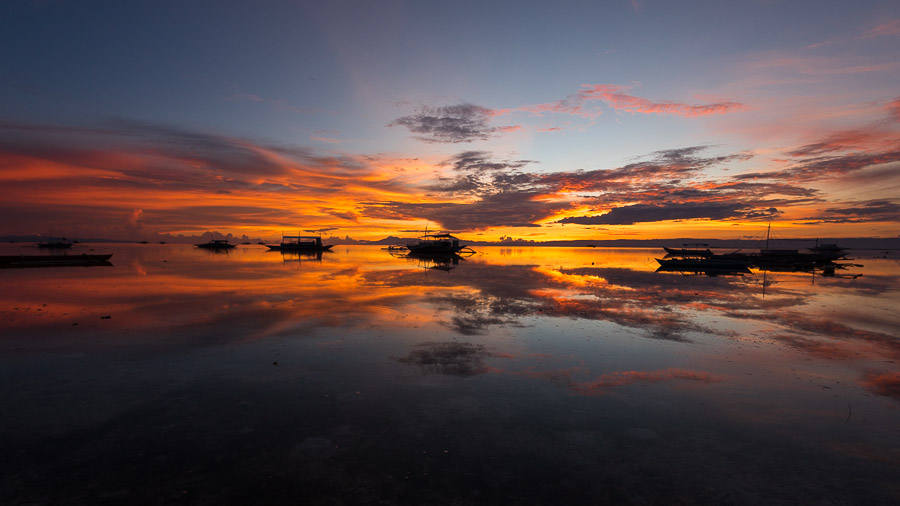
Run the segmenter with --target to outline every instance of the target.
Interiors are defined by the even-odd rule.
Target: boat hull
[[[327,251],[331,249],[333,245],[325,245],[319,246],[311,245],[307,246],[285,245],[266,245],[268,249],[273,251],[294,252],[306,252]]]
[[[433,245],[408,245],[407,247],[410,252],[416,254],[431,254],[438,255],[442,254],[451,255],[459,252],[466,247],[464,246],[459,246],[455,247],[451,246]]]
[[[225,249],[232,249],[236,247],[236,245],[230,244],[196,244],[195,246],[199,248],[206,249],[216,250]]]

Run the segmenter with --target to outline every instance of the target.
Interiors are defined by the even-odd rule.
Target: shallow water
[[[7,504],[896,504],[900,499],[900,261],[868,258],[851,271],[857,278],[771,272],[709,277],[655,272],[658,249],[478,248],[478,254],[448,265],[399,257],[373,246],[337,246],[320,257],[284,257],[259,246],[240,246],[227,254],[202,251],[187,245],[75,245],[79,252],[113,252],[112,267],[0,269],[0,407],[0,490]]]

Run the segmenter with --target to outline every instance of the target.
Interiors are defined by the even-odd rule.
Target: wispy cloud
[[[896,201],[882,200],[870,200],[837,207],[829,207],[824,210],[822,215],[818,216],[811,216],[806,219],[824,223],[858,223],[888,221],[896,221],[900,215],[900,200]]]
[[[602,114],[602,110],[590,103],[599,101],[616,110],[633,113],[663,115],[675,115],[685,117],[695,117],[729,113],[749,109],[746,105],[733,101],[726,101],[693,105],[670,100],[655,101],[627,93],[634,87],[609,84],[584,84],[578,92],[563,99],[547,103],[525,106],[514,109],[540,115],[547,113],[569,114],[589,118],[596,118]]]
[[[900,37],[900,19],[891,19],[883,22],[865,31],[863,37]]]

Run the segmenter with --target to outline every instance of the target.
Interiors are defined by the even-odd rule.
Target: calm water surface
[[[4,504],[391,504],[414,505],[563,504],[900,504],[900,261],[884,258],[859,260],[858,279],[772,272],[710,277],[654,272],[661,250],[479,247],[476,255],[450,265],[395,257],[375,246],[340,246],[320,257],[286,257],[253,245],[218,254],[183,245],[76,245],[77,252],[113,252],[113,267],[0,269],[0,493]],[[23,251],[20,245],[3,245],[3,254]]]

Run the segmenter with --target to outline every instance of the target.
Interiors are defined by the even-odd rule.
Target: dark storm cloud
[[[658,205],[650,204],[637,204],[629,206],[614,208],[607,213],[599,216],[566,217],[558,223],[572,223],[586,225],[628,225],[640,222],[651,222],[669,220],[703,219],[722,220],[741,218],[756,218],[777,216],[781,212],[774,208],[762,209],[748,209],[740,203],[730,203],[703,202],[699,203],[671,204]]]
[[[490,126],[490,120],[494,115],[491,109],[471,104],[463,103],[457,105],[438,107],[422,106],[416,114],[400,117],[388,124],[389,128],[396,125],[405,127],[420,140],[431,143],[458,143],[489,139],[493,134],[515,128]]]

